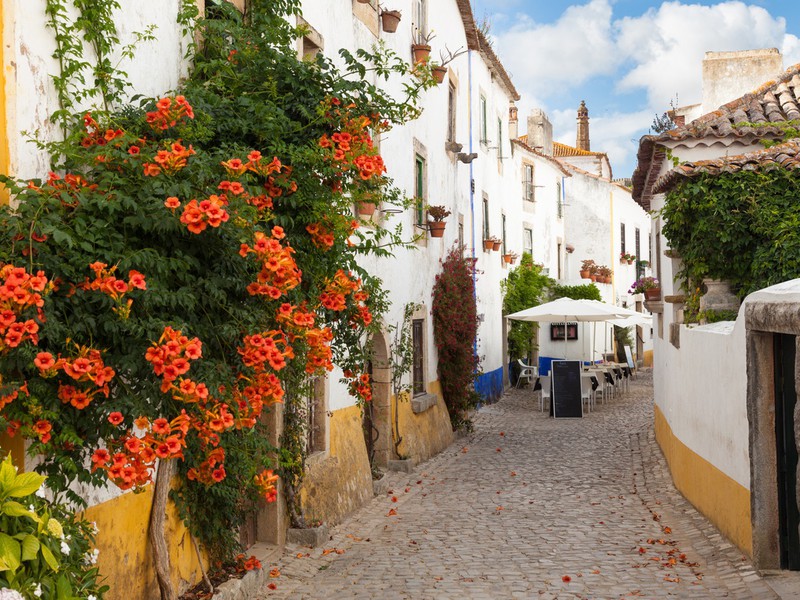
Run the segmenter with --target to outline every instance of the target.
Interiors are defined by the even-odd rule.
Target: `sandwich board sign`
[[[632,372],[635,368],[635,364],[633,360],[632,354],[631,347],[626,345],[624,348],[626,359],[628,365]]]
[[[583,407],[581,395],[581,361],[573,361],[561,360],[552,362],[551,366],[552,372],[552,402],[554,418],[583,418]]]

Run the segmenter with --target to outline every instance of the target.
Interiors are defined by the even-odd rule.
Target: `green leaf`
[[[3,570],[11,570],[12,572],[16,572],[20,565],[21,550],[19,542],[18,542],[8,535],[4,533],[0,533],[0,558],[5,564],[7,568]]]
[[[6,492],[5,492],[12,484],[16,475],[16,469],[15,469],[11,459],[11,455],[9,454],[0,466],[0,497],[4,496]]]
[[[57,571],[60,565],[50,549],[45,545],[41,543],[40,548],[42,556],[45,561],[52,570]]]
[[[21,546],[22,547],[21,560],[23,561],[27,561],[35,559],[40,547],[40,542],[35,536],[28,534],[23,538]]]
[[[71,600],[73,597],[72,588],[64,573],[58,579],[56,584],[57,598],[59,600]]]
[[[13,483],[7,491],[7,495],[13,497],[23,497],[31,494],[40,488],[45,479],[45,477],[36,473],[31,472],[29,473],[24,473],[16,477]]]
[[[2,506],[2,513],[11,517],[28,517],[39,523],[40,521],[39,517],[34,513],[30,511],[21,504],[13,501],[6,501]]]

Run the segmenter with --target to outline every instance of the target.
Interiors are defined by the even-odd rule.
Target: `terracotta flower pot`
[[[400,11],[391,10],[393,11],[384,11],[381,13],[382,27],[384,32],[393,33],[397,31],[401,17]]]
[[[502,243],[503,242],[493,242],[493,248],[491,248],[495,251],[499,251],[501,249]]]
[[[412,54],[414,63],[424,62],[429,58],[431,50],[431,46],[426,44],[412,44]]]
[[[594,274],[590,274],[590,278],[592,282],[597,282],[598,276]]]
[[[484,250],[488,251],[493,249],[494,244],[493,240],[489,239],[485,239],[484,241],[483,239],[483,244]]]
[[[579,274],[582,279],[586,279],[590,278],[590,271],[588,270],[581,270]]]
[[[504,262],[510,264],[512,261],[512,255],[510,254],[504,254],[503,257]]]
[[[356,203],[357,213],[361,216],[370,216],[374,214],[376,209],[376,205],[374,202],[360,201]]]
[[[661,288],[650,288],[644,290],[645,299],[648,301],[659,301],[661,298]]]
[[[443,66],[435,66],[432,70],[433,75],[435,79],[439,84],[443,83],[448,70]]]
[[[627,260],[627,263],[628,265],[632,265],[634,261],[632,260]]]
[[[435,238],[439,238],[443,237],[445,229],[446,222],[442,221],[428,221],[428,226],[431,237]]]

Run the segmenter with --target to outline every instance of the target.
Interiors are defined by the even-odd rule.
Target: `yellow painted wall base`
[[[676,488],[729,539],[748,556],[752,556],[752,526],[750,504],[750,492],[745,488],[687,447],[675,436],[662,412],[655,406],[655,430],[656,438],[666,458]]]
[[[651,350],[646,350],[648,351],[644,351],[643,363],[645,367],[652,367],[653,365],[653,351]]]
[[[345,516],[361,506],[373,497],[372,480],[371,471],[362,426],[362,414],[359,406],[353,406],[333,412],[329,422],[330,440],[330,448],[327,456],[311,456],[307,462],[307,471],[300,492],[300,501],[307,520],[319,520],[329,524],[339,523]]]
[[[439,397],[435,405],[421,413],[415,414],[412,409],[410,399],[406,396],[402,396],[393,409],[399,411],[398,417],[399,431],[394,431],[395,439],[401,436],[403,440],[399,447],[399,451],[404,457],[412,460],[414,464],[418,464],[438,454],[450,445],[454,438],[449,414],[441,394],[438,382],[434,382],[428,386],[428,393]]]
[[[100,552],[97,564],[111,591],[104,596],[108,600],[138,599],[145,600],[159,600],[160,596],[153,566],[153,560],[147,536],[148,524],[153,493],[151,485],[144,492],[137,494],[129,493],[87,509],[84,514],[85,518],[96,523],[99,531],[96,541]],[[199,563],[187,530],[178,517],[174,504],[170,501],[167,514],[166,531],[170,553],[173,586],[181,593],[199,581],[201,577]]]

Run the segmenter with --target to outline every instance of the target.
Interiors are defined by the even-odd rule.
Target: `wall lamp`
[[[478,154],[475,152],[467,154],[468,153],[459,152],[457,155],[457,159],[461,162],[467,164],[471,163],[475,159],[478,157]]]

